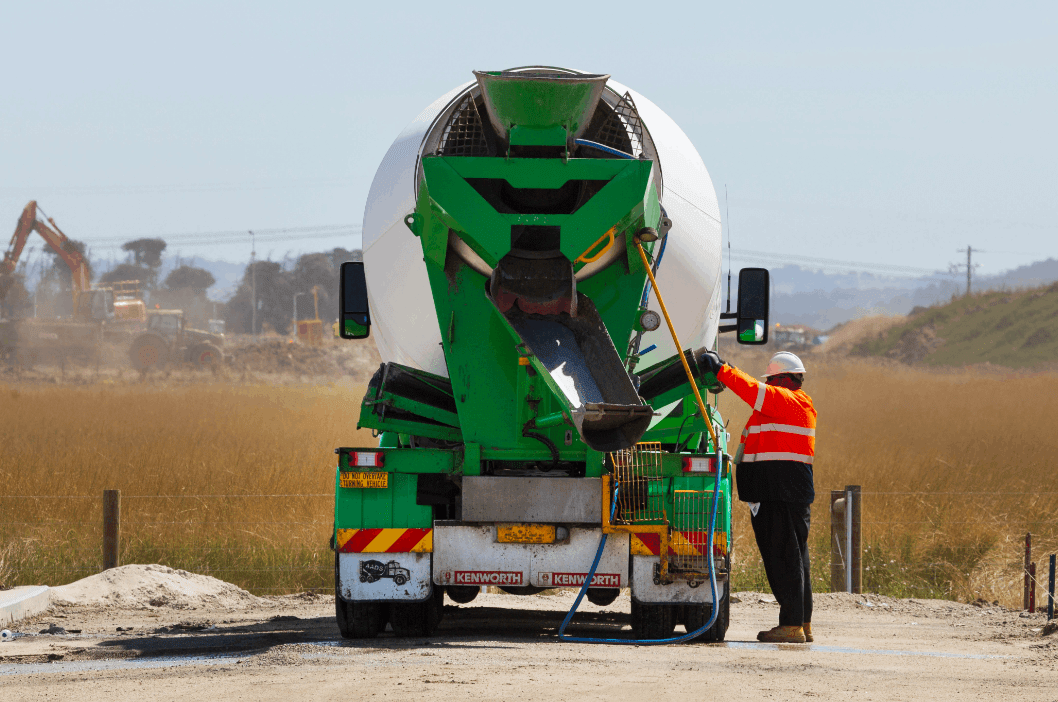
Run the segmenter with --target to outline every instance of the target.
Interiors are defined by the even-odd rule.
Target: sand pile
[[[61,604],[84,605],[108,605],[128,608],[171,607],[177,608],[206,607],[237,608],[265,605],[267,602],[234,585],[215,578],[159,565],[126,565],[61,586],[52,588],[52,601]]]

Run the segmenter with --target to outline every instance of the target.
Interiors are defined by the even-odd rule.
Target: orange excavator
[[[20,256],[31,233],[36,231],[63,260],[71,270],[74,310],[78,310],[79,297],[83,291],[90,289],[90,272],[88,264],[79,252],[68,246],[69,240],[50,217],[46,223],[38,217],[37,201],[30,201],[23,210],[8,248],[0,265],[0,299],[4,298],[14,281],[13,276]]]
[[[42,219],[39,215],[37,201],[30,201],[24,209],[0,265],[0,301],[4,298],[14,281],[14,273],[23,250],[31,233],[36,231],[65,263],[71,272],[71,287],[75,317],[91,319],[99,318],[99,302],[92,301],[108,296],[87,293],[103,293],[108,289],[112,291],[114,317],[117,322],[138,323],[142,326],[146,321],[146,306],[140,296],[139,281],[124,281],[106,286],[92,285],[90,268],[84,256],[70,245],[70,240],[58,226],[52,218]]]
[[[31,200],[23,210],[13,236],[0,264],[0,301],[15,282],[14,274],[21,254],[31,233],[35,231],[42,237],[70,269],[73,307],[73,319],[31,319],[0,322],[0,357],[10,357],[13,352],[29,352],[30,357],[57,350],[64,359],[69,354],[98,357],[103,340],[128,341],[146,326],[146,305],[140,297],[138,281],[127,281],[104,286],[92,286],[89,266],[84,256],[70,245],[70,240],[50,217],[46,221],[39,216],[37,202]]]

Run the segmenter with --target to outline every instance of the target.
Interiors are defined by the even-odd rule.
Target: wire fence
[[[1058,492],[916,491],[864,491],[862,495],[862,590],[897,596],[1000,599],[1010,606],[1020,604],[1024,574],[1022,537],[1029,530],[1035,535],[1037,554],[1058,551],[1058,510],[1049,499],[1041,510],[1039,501]],[[249,493],[121,495],[120,562],[155,563],[224,579],[257,594],[280,594],[333,588],[333,493]],[[103,501],[100,495],[13,495],[0,495],[0,586],[42,583],[57,585],[100,572],[103,564]],[[733,588],[768,590],[754,542],[747,510],[735,506]],[[810,541],[815,589],[830,590],[831,538],[825,501],[817,498]],[[1036,586],[1046,593],[1046,576],[1036,575]]]

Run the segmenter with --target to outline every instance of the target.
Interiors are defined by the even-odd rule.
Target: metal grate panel
[[[708,532],[713,506],[713,491],[684,490],[674,490],[673,515],[670,542],[670,547],[673,553],[669,558],[669,569],[672,574],[681,573],[708,574]],[[726,540],[721,532],[714,536],[714,551],[725,551]]]
[[[468,95],[453,113],[445,126],[438,150],[438,154],[444,156],[488,156],[488,150],[481,119],[474,98]]]
[[[610,454],[613,465],[613,474],[618,487],[617,507],[614,517],[614,524],[634,524],[667,523],[664,503],[665,493],[661,465],[661,444],[657,442],[642,442],[633,447]]]
[[[638,158],[642,156],[644,148],[643,126],[634,103],[628,92],[612,107],[613,111],[595,134],[592,140],[618,150],[630,152],[633,157]]]

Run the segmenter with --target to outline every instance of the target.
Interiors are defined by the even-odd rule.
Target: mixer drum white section
[[[363,221],[363,251],[372,322],[372,334],[383,361],[392,361],[444,376],[448,375],[441,346],[441,336],[419,239],[407,228],[402,219],[415,209],[415,181],[418,158],[428,135],[473,83],[467,83],[447,93],[424,110],[396,139],[379,166],[371,186]],[[710,176],[690,140],[669,116],[646,98],[611,80],[607,85],[620,95],[630,92],[642,120],[654,142],[664,180],[663,207],[673,223],[657,278],[682,344],[687,347],[713,346],[720,309],[721,259],[720,212]],[[644,334],[641,349],[657,345],[641,362],[640,369],[677,353],[664,323],[658,330]],[[654,294],[650,293],[648,307],[661,313]],[[627,340],[615,339],[615,345],[622,348]]]

